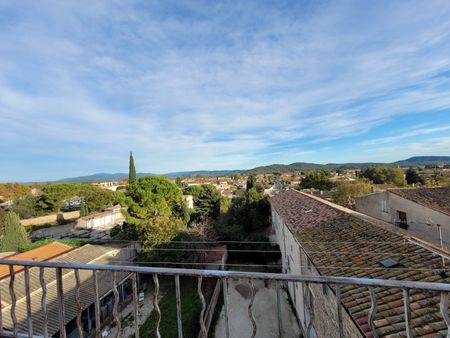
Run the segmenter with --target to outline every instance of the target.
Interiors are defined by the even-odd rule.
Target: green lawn
[[[197,279],[187,278],[180,278],[180,283],[181,305],[183,329],[183,337],[188,338],[192,338],[197,337],[199,330],[199,317],[201,310],[201,303],[198,297],[197,290]],[[160,277],[160,291],[164,296],[159,302],[162,318],[161,316],[160,331],[161,337],[168,338],[178,338],[177,329],[176,298],[174,278]],[[150,337],[154,336],[154,329],[156,317],[154,310],[148,320],[141,326],[140,331],[141,337]],[[154,286],[150,282],[150,287]]]

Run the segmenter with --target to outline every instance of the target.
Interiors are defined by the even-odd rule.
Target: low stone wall
[[[76,219],[80,217],[80,212],[78,211],[73,211],[69,212],[57,213],[44,216],[21,220],[21,224],[25,226],[34,225],[44,224],[48,223],[52,223],[56,222],[60,220],[71,220]]]

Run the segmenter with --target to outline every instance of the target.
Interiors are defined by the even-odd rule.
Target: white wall
[[[285,273],[297,275],[320,275],[308,257],[297,239],[285,225],[279,215],[272,208],[272,223],[275,230],[276,237],[282,253],[283,271]],[[308,338],[325,337],[338,337],[339,327],[338,321],[336,297],[332,289],[327,286],[324,287],[320,284],[311,283],[308,288],[312,294],[313,300],[313,308],[312,310],[314,314],[313,327]],[[295,309],[296,316],[300,321],[301,327],[304,334],[310,317],[305,303],[306,289],[304,283],[298,283],[288,282],[288,292]],[[342,311],[344,337],[362,337],[360,331],[347,312]]]
[[[406,212],[408,225],[407,233],[413,236],[438,246],[440,245],[439,234],[439,230],[436,224],[440,224],[444,243],[444,248],[450,249],[450,216],[401,197],[391,192],[386,191],[384,192],[376,193],[363,196],[357,197],[355,207],[357,211],[393,224],[398,220],[398,211]],[[383,212],[381,209],[382,200],[386,200],[387,206],[387,212]],[[428,227],[428,223],[434,224]]]

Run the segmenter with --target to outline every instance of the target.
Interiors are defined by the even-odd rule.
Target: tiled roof
[[[222,246],[217,246],[210,248],[202,254],[201,259],[202,263],[210,263],[219,261],[223,259],[224,255],[226,255],[227,251],[227,246],[225,245],[220,245]]]
[[[73,249],[72,247],[58,242],[53,242],[42,246],[19,254],[11,255],[2,259],[7,260],[18,260],[41,261],[46,261],[61,255],[70,251]],[[0,265],[0,279],[10,276],[9,266],[5,265]],[[18,266],[14,266],[14,271],[17,272],[22,271],[24,267]]]
[[[390,192],[409,200],[410,200],[422,205],[449,215],[450,215],[450,187],[436,187],[434,188],[416,188],[394,189],[389,189]]]
[[[57,262],[96,264],[103,265],[114,264],[114,260],[111,254],[118,249],[112,247],[88,244],[50,261]],[[59,331],[58,304],[58,299],[56,285],[55,269],[45,269],[45,279],[47,286],[48,335],[51,336]],[[39,279],[39,268],[30,268],[30,290],[32,294],[31,303],[34,335],[43,335],[43,325],[41,301],[42,295],[42,291]],[[76,282],[73,270],[69,269],[63,269],[63,282],[65,313],[65,322],[67,323],[76,317],[76,305],[75,292]],[[16,310],[16,314],[19,326],[19,332],[27,332],[27,320],[26,305],[24,287],[24,273],[18,273],[15,277],[14,288],[17,300]],[[89,270],[80,270],[80,280],[81,284],[80,297],[81,305],[84,310],[95,301],[95,292],[93,272]],[[10,314],[11,300],[9,289],[9,277],[0,282],[0,289],[2,297],[2,302],[3,324],[6,329],[12,329],[12,322]],[[98,273],[99,296],[101,297],[112,290],[112,282],[113,276],[111,272],[103,271]],[[128,272],[117,272],[117,282],[128,276]]]
[[[403,237],[357,217],[339,208],[335,208],[317,199],[290,189],[270,199],[271,204],[286,225],[302,245],[317,270],[322,275],[437,282],[450,283],[450,277],[442,278],[438,273],[441,269],[441,258],[422,247],[407,240]],[[442,337],[446,334],[446,326],[439,311],[439,294],[415,290],[411,290],[411,321],[415,336]],[[379,337],[402,337],[406,335],[403,310],[402,290],[382,288],[376,288],[378,309],[375,319],[375,323]],[[370,296],[366,287],[346,286],[342,288],[342,302],[356,323],[368,338],[371,334],[367,319],[370,303]],[[397,259],[400,265],[396,268],[383,268],[379,262],[389,258]]]

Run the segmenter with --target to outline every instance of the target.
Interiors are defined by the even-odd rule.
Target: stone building
[[[379,192],[357,197],[355,207],[357,211],[387,222],[394,224],[407,231],[410,235],[435,245],[440,246],[440,231],[442,235],[443,245],[446,250],[450,249],[450,187],[438,187],[434,188],[419,188],[389,189],[385,191]]]
[[[288,190],[271,198],[273,228],[282,253],[283,272],[302,275],[315,275],[424,281],[448,283],[450,278],[443,274],[442,257],[399,234],[389,231],[389,225],[381,226],[379,221],[313,196],[293,190]],[[288,282],[288,291],[305,337],[339,337],[339,329],[336,285],[328,285]],[[373,337],[368,321],[368,315],[371,305],[369,290],[365,287],[349,285],[342,288],[341,296],[343,337]],[[440,337],[447,327],[439,311],[439,294],[417,290],[411,290],[411,323],[414,336]],[[377,296],[377,308],[374,323],[378,337],[405,337],[406,333],[402,290],[375,288]]]

